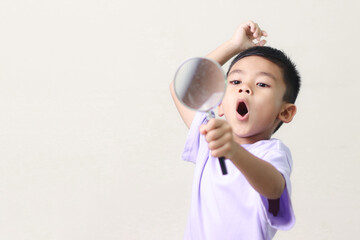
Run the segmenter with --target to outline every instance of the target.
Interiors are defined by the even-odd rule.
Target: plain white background
[[[297,220],[296,226],[288,232],[279,232],[274,239],[357,239],[360,235],[359,221],[360,209],[359,172],[360,168],[359,131],[359,72],[360,2],[356,0],[252,1],[227,0],[195,1],[156,0],[152,1],[92,0],[0,0],[0,240],[51,239],[57,240],[134,239],[182,239],[190,202],[193,165],[181,160],[181,154],[187,131],[172,102],[168,88],[177,68],[182,61],[190,57],[205,55],[231,36],[238,25],[250,19],[259,23],[269,34],[268,45],[284,50],[296,62],[302,77],[303,85],[297,102],[298,113],[293,122],[282,127],[275,137],[280,138],[291,148],[294,160],[293,182],[293,203]]]

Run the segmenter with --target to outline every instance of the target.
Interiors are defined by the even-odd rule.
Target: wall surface
[[[356,0],[252,1],[227,0],[193,1],[155,0],[151,1],[95,0],[0,0],[0,240],[33,240],[157,239],[182,239],[190,203],[193,165],[181,160],[181,153],[187,131],[174,106],[168,88],[177,68],[183,60],[195,56],[203,56],[230,37],[238,25],[250,19],[259,23],[269,34],[268,45],[282,49],[297,63],[303,82],[298,101],[298,114],[291,124],[283,126],[275,137],[280,138],[291,148],[294,160],[293,183],[293,203],[297,220],[296,226],[288,232],[279,232],[274,239],[356,239],[360,237],[359,218],[360,187],[359,106],[359,74],[360,2]]]

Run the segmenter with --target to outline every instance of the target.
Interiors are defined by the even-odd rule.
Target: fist
[[[204,135],[206,140],[208,143],[208,148],[210,149],[212,157],[223,157],[231,159],[234,148],[233,132],[231,127],[225,120],[213,118],[206,124],[200,126],[200,133]]]

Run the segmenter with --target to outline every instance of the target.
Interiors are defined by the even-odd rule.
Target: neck
[[[269,140],[271,138],[271,134],[260,134],[251,136],[247,137],[243,137],[235,136],[234,137],[235,142],[241,145],[244,144],[252,144],[262,140]]]

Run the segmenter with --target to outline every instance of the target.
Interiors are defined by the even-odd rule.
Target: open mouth
[[[245,102],[241,102],[238,104],[237,111],[243,118],[248,112],[248,110],[246,105]]]

